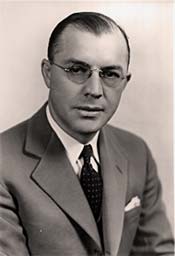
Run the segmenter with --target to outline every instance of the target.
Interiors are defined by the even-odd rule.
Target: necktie
[[[100,214],[102,199],[103,184],[101,174],[99,169],[97,173],[94,169],[91,163],[90,164],[90,159],[93,155],[92,146],[90,145],[85,145],[80,155],[80,159],[82,157],[84,161],[81,172],[80,181],[82,187],[90,206],[96,221],[98,221]]]

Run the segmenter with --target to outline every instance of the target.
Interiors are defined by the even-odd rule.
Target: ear
[[[50,88],[50,84],[51,72],[51,66],[50,62],[46,59],[43,59],[41,65],[41,70],[45,83],[48,88]]]
[[[125,78],[123,84],[123,89],[122,89],[123,91],[126,87],[128,83],[131,78],[131,74],[129,73],[128,73]]]
[[[129,82],[131,78],[131,73],[127,74],[126,78],[127,80],[127,82]]]

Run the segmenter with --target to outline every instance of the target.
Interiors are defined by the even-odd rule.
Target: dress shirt
[[[66,151],[66,153],[76,175],[77,175],[80,177],[83,164],[83,159],[79,159],[79,157],[83,149],[83,148],[86,144],[82,144],[65,132],[56,122],[53,118],[50,112],[48,104],[46,108],[46,113],[48,121],[50,125],[62,143]],[[99,158],[97,147],[97,142],[99,134],[99,132],[98,131],[91,141],[90,140],[87,144],[91,144],[91,145],[93,149],[93,157],[91,157],[91,163],[94,169],[98,172],[98,168]]]

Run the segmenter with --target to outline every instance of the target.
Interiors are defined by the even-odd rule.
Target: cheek
[[[107,99],[109,111],[110,109],[112,113],[113,112],[117,109],[117,108],[119,104],[121,97],[122,92],[120,91],[121,92],[117,91],[113,91],[110,93],[108,93]]]
[[[51,80],[51,86],[50,88],[52,92],[52,95],[54,95],[54,98],[58,98],[60,100],[64,103],[66,100],[69,105],[69,102],[77,96],[81,92],[79,92],[81,88],[79,88],[79,86],[72,82],[67,79],[67,77],[63,76],[59,75],[61,76],[53,76]]]

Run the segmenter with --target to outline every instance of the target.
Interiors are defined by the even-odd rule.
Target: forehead
[[[111,32],[107,32],[97,35],[87,31],[83,31],[71,26],[66,28],[61,36],[58,51],[55,55],[55,59],[63,63],[70,59],[77,59],[85,62],[93,66],[94,65],[101,67],[101,66],[120,65],[123,69],[123,70],[127,69],[127,48],[125,40],[123,36],[119,30],[115,29]]]

